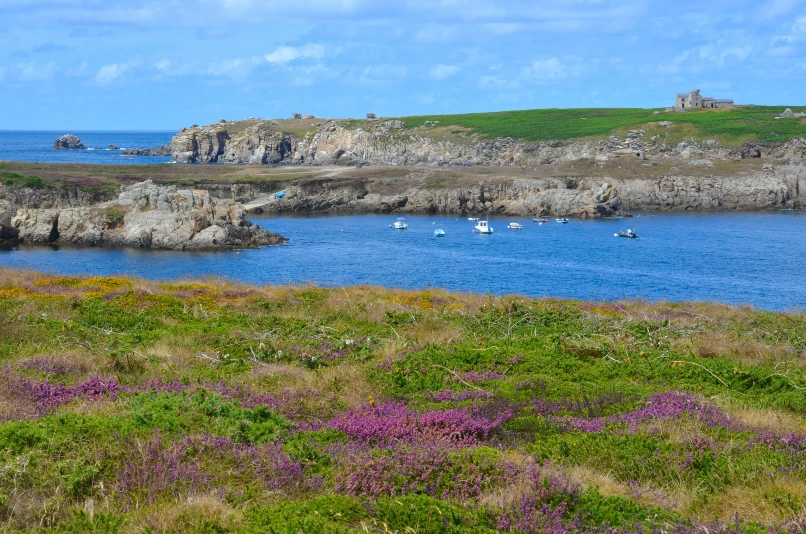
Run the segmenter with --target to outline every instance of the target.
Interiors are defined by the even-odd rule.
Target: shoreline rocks
[[[148,180],[121,189],[116,200],[88,207],[18,209],[10,221],[10,232],[16,233],[13,239],[21,243],[40,244],[65,244],[89,246],[118,246],[178,250],[225,250],[237,248],[250,248],[286,242],[284,237],[269,232],[245,219],[242,205],[230,199],[223,200],[211,197],[206,190],[185,190],[170,186],[159,186]],[[7,227],[0,220],[0,232]]]
[[[70,134],[66,134],[57,138],[52,147],[55,150],[86,150],[87,148],[81,141],[79,138],[74,135]]]

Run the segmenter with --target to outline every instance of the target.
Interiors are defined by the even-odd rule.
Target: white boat
[[[507,227],[508,229],[517,230],[522,230],[523,228],[524,227],[520,224],[516,222],[511,222]]]
[[[445,234],[444,230],[440,229],[436,229],[433,234],[437,237],[444,237],[445,235]]]
[[[493,234],[493,228],[489,226],[487,220],[481,220],[483,221],[478,221],[478,223],[475,227],[474,231],[483,234]]]
[[[480,219],[478,218],[468,217],[467,221],[477,221]]]
[[[568,218],[562,217],[564,218],[555,218],[555,221],[558,223],[565,224],[569,222]]]
[[[640,237],[637,234],[634,229],[629,229],[625,232],[619,232],[614,234],[615,237],[636,238]]]
[[[406,223],[404,218],[398,218],[392,226],[393,228],[398,229],[407,229],[407,223]]]

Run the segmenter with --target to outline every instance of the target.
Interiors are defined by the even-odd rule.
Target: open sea
[[[166,163],[170,161],[169,156],[123,156],[120,150],[106,150],[111,144],[122,148],[151,148],[168,143],[176,131],[6,131],[0,130],[0,160],[21,161],[47,163],[125,164],[149,164]],[[91,150],[52,150],[53,143],[58,137],[68,133],[75,135]]]

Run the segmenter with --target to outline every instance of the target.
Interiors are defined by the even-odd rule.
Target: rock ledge
[[[254,225],[244,218],[243,206],[235,201],[214,198],[205,190],[182,190],[172,186],[159,186],[148,180],[121,189],[116,200],[90,207],[78,207],[59,209],[19,209],[10,222],[19,242],[35,244],[66,244],[90,246],[119,246],[179,250],[222,250],[238,248],[250,248],[286,242],[285,238]]]

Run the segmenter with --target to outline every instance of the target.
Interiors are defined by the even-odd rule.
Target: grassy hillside
[[[776,120],[775,116],[784,111],[785,107],[758,106],[745,108],[688,111],[684,113],[666,112],[661,109],[630,109],[626,108],[606,109],[587,108],[571,109],[543,109],[457,115],[439,115],[407,117],[403,118],[409,128],[423,126],[426,121],[438,121],[438,128],[451,132],[451,127],[467,129],[466,134],[476,133],[486,138],[511,137],[528,141],[540,141],[605,138],[614,133],[625,133],[631,129],[643,129],[659,133],[669,132],[671,141],[693,136],[702,139],[716,139],[726,145],[734,145],[749,141],[778,142],[800,135],[806,135],[806,121],[799,119]],[[658,121],[671,121],[675,124],[668,130],[657,126]]]
[[[702,304],[590,303],[371,288],[249,287],[211,281],[157,283],[131,279],[52,277],[4,269],[0,274],[0,527],[3,532],[378,532],[450,533],[521,532],[603,532],[607,524],[620,532],[753,532],[802,532],[806,521],[806,316]]]

